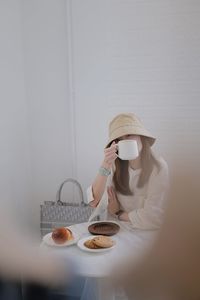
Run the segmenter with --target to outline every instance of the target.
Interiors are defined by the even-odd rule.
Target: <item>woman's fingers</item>
[[[115,154],[105,155],[105,159],[108,161],[112,161],[116,159],[117,155],[114,153]]]
[[[109,156],[106,155],[104,159],[105,162],[111,165],[112,165],[112,164],[115,160],[117,157],[117,155],[115,154],[111,154],[113,155],[107,155]]]
[[[104,151],[107,152],[112,152],[117,150],[117,146],[115,145],[112,146],[108,148],[105,148]]]
[[[104,155],[107,156],[112,156],[116,154],[116,152],[114,151],[108,151],[110,152],[105,152]]]
[[[116,193],[115,192],[113,188],[111,189],[111,193],[113,201],[117,201]]]
[[[104,153],[105,157],[113,157],[117,156],[116,152],[106,152]]]
[[[111,191],[111,187],[108,187],[107,190],[108,196],[108,200],[109,202],[113,201],[113,196]]]
[[[111,185],[109,188],[110,193],[113,195],[114,191],[113,187]]]
[[[104,161],[108,163],[109,164],[111,164],[115,161],[116,157],[114,156],[110,156],[112,157],[105,157]]]
[[[112,195],[112,196],[115,200],[115,193],[113,189],[113,187],[110,191]]]
[[[107,192],[109,197],[111,197],[112,196],[110,191],[110,187],[107,187]]]
[[[114,187],[108,187],[107,190],[108,196],[108,200],[109,202],[113,201],[117,201],[115,192],[113,188]]]
[[[117,147],[114,141],[109,148],[105,148],[104,151],[104,162],[108,164],[110,166],[111,166],[117,157],[116,151],[117,149]]]
[[[118,145],[114,144],[112,145],[108,148],[105,148],[104,151],[105,153],[116,152],[117,148],[117,146]]]
[[[96,207],[96,201],[94,200],[90,202],[90,206],[94,208]]]
[[[118,202],[116,194],[114,189],[111,185],[110,187],[107,187],[108,199],[108,210],[110,214],[115,214],[119,209],[119,202]]]

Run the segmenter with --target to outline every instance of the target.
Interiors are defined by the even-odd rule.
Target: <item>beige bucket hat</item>
[[[141,121],[135,114],[131,113],[122,113],[118,115],[110,122],[109,127],[109,137],[108,142],[106,147],[114,140],[124,135],[131,134],[139,135],[144,136],[149,138],[150,144],[151,145],[153,145],[156,139],[151,133],[147,131]]]

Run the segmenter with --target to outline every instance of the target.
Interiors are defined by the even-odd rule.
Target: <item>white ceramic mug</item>
[[[139,155],[137,141],[133,140],[120,140],[117,144],[118,153],[118,157],[123,160],[132,160],[138,157]]]

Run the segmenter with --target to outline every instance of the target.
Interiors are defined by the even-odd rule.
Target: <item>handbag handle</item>
[[[71,182],[75,184],[78,187],[79,193],[81,200],[81,204],[84,204],[84,200],[82,187],[81,187],[80,183],[76,180],[72,178],[67,178],[69,179],[64,180],[61,184],[57,192],[56,197],[56,202],[58,205],[62,205],[64,204],[61,200],[61,195],[62,189],[65,183]]]

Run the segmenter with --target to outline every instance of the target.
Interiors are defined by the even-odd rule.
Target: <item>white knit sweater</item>
[[[134,191],[134,195],[129,196],[123,195],[117,192],[117,197],[121,207],[121,209],[128,213],[131,223],[131,227],[135,228],[148,230],[149,229],[155,229],[159,228],[162,222],[166,199],[166,194],[168,187],[168,168],[167,163],[161,158],[157,160],[160,162],[161,170],[158,172],[155,166],[151,174],[148,183],[144,187],[140,188],[137,187],[137,184],[141,169],[134,170],[129,167],[129,174],[130,182],[129,180],[130,189]],[[107,209],[108,201],[107,188],[105,191],[98,205],[95,209],[93,213],[90,218],[91,221],[96,215],[100,215],[101,219],[114,219],[108,214]],[[94,199],[92,191],[92,185],[87,190],[87,199],[88,203]],[[110,173],[112,174],[108,176],[107,186],[113,186],[112,178],[113,176],[113,172]]]

